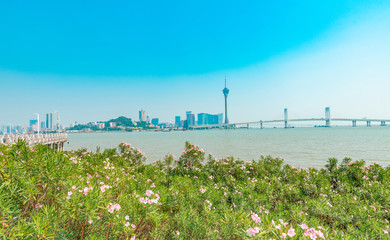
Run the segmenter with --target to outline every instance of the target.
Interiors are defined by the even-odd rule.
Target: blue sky
[[[234,1],[167,1],[150,1],[146,2],[118,1],[112,4],[105,1],[68,1],[64,2],[44,1],[9,1],[0,3],[0,89],[2,100],[0,104],[0,125],[10,123],[27,125],[29,119],[34,119],[33,112],[45,113],[59,109],[64,123],[106,120],[122,115],[136,119],[139,109],[144,109],[153,117],[160,117],[161,121],[173,121],[175,115],[184,115],[185,111],[218,113],[223,112],[223,96],[221,92],[225,74],[228,79],[230,121],[251,121],[282,118],[284,107],[289,107],[290,117],[313,117],[322,116],[326,105],[331,107],[333,116],[390,118],[388,90],[390,86],[390,2],[386,1],[248,1],[241,3]]]

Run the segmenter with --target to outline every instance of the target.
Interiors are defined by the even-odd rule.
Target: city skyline
[[[55,109],[61,111],[61,123],[66,126],[75,121],[86,122],[108,119],[123,115],[137,120],[139,109],[145,109],[152,118],[158,117],[161,122],[173,122],[173,117],[187,111],[217,113],[224,112],[224,100],[220,91],[226,74],[229,82],[229,122],[236,122],[283,118],[283,109],[288,108],[290,118],[323,117],[323,108],[329,106],[334,116],[347,117],[390,118],[387,106],[390,101],[387,91],[390,87],[390,46],[390,3],[383,1],[354,1],[330,1],[325,5],[311,3],[307,1],[294,6],[291,2],[283,4],[251,2],[244,6],[238,6],[232,3],[209,5],[204,2],[198,2],[190,12],[187,3],[173,3],[176,7],[168,10],[172,15],[168,17],[159,12],[152,14],[141,2],[132,7],[122,2],[123,10],[113,10],[118,16],[106,20],[108,25],[98,28],[102,22],[97,15],[91,15],[90,20],[83,18],[82,13],[86,6],[77,4],[70,12],[75,13],[74,20],[67,22],[66,16],[56,16],[52,22],[46,21],[58,11],[55,3],[43,6],[36,4],[21,6],[8,3],[0,4],[4,12],[0,17],[3,24],[0,28],[6,37],[0,39],[0,80],[2,100],[0,104],[0,125],[27,125],[37,111],[42,115]],[[98,12],[105,12],[103,4],[98,2],[92,8]],[[132,16],[125,14],[128,9],[137,9],[141,12]],[[201,12],[206,14],[200,22],[195,18]],[[42,15],[38,18],[30,17],[34,10]],[[118,24],[110,33],[109,26]],[[29,36],[30,40],[21,36],[23,32]],[[132,23],[136,20],[141,20],[137,26]],[[75,21],[81,22],[80,26],[76,26]],[[71,6],[62,6],[66,10]],[[179,42],[173,40],[178,36]]]

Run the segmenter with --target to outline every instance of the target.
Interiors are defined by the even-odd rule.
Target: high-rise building
[[[175,116],[175,127],[182,127],[181,124],[182,126],[181,121],[181,117],[179,116]]]
[[[31,120],[29,122],[29,126],[31,127],[36,124],[37,124],[38,120],[36,119]]]
[[[189,120],[185,120],[181,121],[183,122],[183,127],[184,129],[188,129],[189,126],[188,121]]]
[[[225,78],[225,88],[222,90],[225,98],[225,124],[228,124],[229,123],[228,118],[228,111],[227,98],[229,93],[229,89],[226,86],[226,76]]]
[[[147,123],[150,123],[151,122],[150,117],[151,116],[147,115],[146,120]]]
[[[219,113],[221,114],[217,114],[217,124],[222,124],[223,120],[223,113]]]
[[[187,111],[186,114],[186,118],[188,126],[192,126],[195,125],[195,114],[192,113],[192,111]]]
[[[198,116],[198,125],[203,125],[218,124],[222,124],[223,115],[222,113],[213,115],[214,114],[203,113],[199,113]]]
[[[205,113],[198,113],[198,119],[197,124],[200,125],[205,125],[206,123],[207,114]]]
[[[142,122],[146,122],[146,112],[144,110],[140,110],[139,113],[139,121]]]
[[[47,113],[46,116],[46,129],[53,129],[52,114],[53,113]]]
[[[153,118],[151,121],[151,123],[155,126],[157,126],[159,123],[159,118]]]

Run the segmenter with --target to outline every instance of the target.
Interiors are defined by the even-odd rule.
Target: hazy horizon
[[[215,114],[224,112],[224,98],[222,93],[225,75],[230,93],[228,98],[230,122],[254,121],[283,118],[283,109],[288,108],[290,118],[324,117],[324,107],[330,107],[332,117],[381,118],[390,119],[389,103],[390,75],[390,2],[382,1],[329,1],[325,4],[304,1],[297,3],[261,3],[254,1],[243,4],[231,2],[210,2],[184,3],[179,1],[163,4],[156,1],[148,4],[121,2],[115,7],[99,2],[91,4],[72,1],[66,3],[31,3],[26,1],[24,5],[9,2],[0,4],[0,33],[0,84],[1,88],[0,125],[15,124],[27,125],[30,119],[35,119],[34,113],[40,113],[41,122],[45,118],[44,114],[57,110],[61,112],[61,122],[66,126],[75,121],[82,123],[94,121],[105,121],[122,115],[138,121],[138,111],[143,108],[152,118],[158,117],[161,122],[173,122],[176,115],[184,117],[187,110],[196,113],[205,112]]]

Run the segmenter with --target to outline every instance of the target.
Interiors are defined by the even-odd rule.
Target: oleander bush
[[[146,158],[141,151],[122,142],[117,149],[108,149],[94,153],[85,150],[59,152],[42,145],[28,147],[23,141],[11,146],[0,145],[0,236],[4,239],[283,239],[388,239],[388,228],[390,200],[390,169],[376,164],[366,166],[364,161],[353,162],[347,158],[340,163],[332,157],[323,169],[297,169],[284,163],[281,159],[262,156],[259,160],[247,162],[232,158],[218,159],[206,155],[198,146],[186,142],[185,149],[179,159],[169,154],[164,160],[144,165]]]

